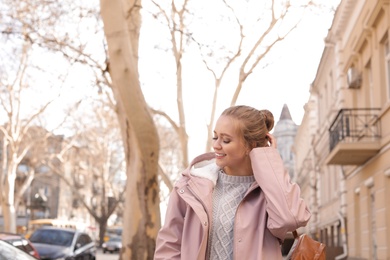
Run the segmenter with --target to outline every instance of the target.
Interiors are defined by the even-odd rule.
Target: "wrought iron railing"
[[[329,138],[330,152],[341,141],[349,143],[354,142],[365,140],[375,140],[379,139],[381,135],[380,131],[381,129],[379,116],[380,108],[360,108],[358,109],[341,109],[337,115],[335,119],[329,129]]]

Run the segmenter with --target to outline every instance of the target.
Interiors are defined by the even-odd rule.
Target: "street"
[[[117,253],[105,253],[105,254],[103,253],[101,248],[99,248],[98,250],[97,248],[96,259],[97,260],[119,260],[119,254]]]

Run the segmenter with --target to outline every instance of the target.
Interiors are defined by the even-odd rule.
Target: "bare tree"
[[[96,79],[95,83],[99,92],[108,92],[107,87],[112,89],[115,99],[112,103],[119,119],[126,156],[127,178],[126,208],[125,215],[124,235],[123,240],[125,245],[123,254],[126,259],[132,255],[136,260],[146,256],[150,258],[153,254],[155,244],[154,240],[160,225],[159,203],[157,178],[159,145],[157,132],[141,91],[138,76],[137,60],[139,28],[140,24],[139,7],[134,2],[106,1],[101,1],[101,10],[105,31],[106,41],[98,37],[101,33],[101,24],[96,6],[83,2],[66,1],[48,3],[44,1],[17,1],[16,3],[6,0],[11,11],[10,20],[16,21],[17,26],[10,25],[1,32],[5,34],[14,34],[29,41],[37,47],[49,52],[60,53],[73,65],[81,64],[89,66]],[[109,44],[107,57],[105,42]],[[95,52],[100,49],[100,53]]]
[[[182,72],[183,66],[182,61],[187,39],[185,32],[186,29],[185,18],[186,11],[189,0],[185,0],[178,3],[172,0],[168,7],[162,5],[156,1],[152,1],[157,8],[159,13],[155,16],[161,17],[162,21],[167,27],[171,44],[171,49],[175,65],[174,70],[176,81],[176,98],[179,121],[177,124],[169,115],[162,111],[153,110],[154,113],[166,118],[176,132],[180,141],[180,146],[182,155],[181,168],[185,168],[188,164],[188,137],[186,129],[186,117],[184,111],[183,86],[183,78]]]
[[[259,68],[269,65],[270,61],[267,57],[299,24],[304,13],[311,8],[318,6],[310,0],[296,2],[292,1],[280,1],[276,0],[236,2],[226,0],[216,1],[211,5],[206,4],[202,1],[173,1],[165,2],[151,1],[155,4],[145,13],[154,17],[158,23],[164,24],[167,31],[167,36],[171,44],[170,48],[165,47],[172,55],[175,67],[171,70],[175,73],[177,92],[176,91],[178,122],[174,120],[172,116],[162,111],[153,110],[155,114],[163,115],[176,131],[180,139],[183,156],[182,167],[186,167],[188,163],[187,153],[188,145],[188,140],[185,115],[186,103],[183,96],[183,70],[190,70],[194,62],[193,58],[189,63],[182,60],[194,44],[199,48],[198,56],[202,61],[214,80],[214,84],[209,87],[212,94],[211,104],[205,104],[211,108],[207,126],[207,139],[205,151],[211,151],[211,137],[218,100],[218,94],[222,85],[235,85],[231,98],[230,106],[235,104],[247,78]],[[204,106],[204,99],[200,101]]]
[[[4,78],[1,83],[0,104],[1,108],[0,113],[5,114],[3,125],[0,126],[1,160],[0,183],[0,199],[4,220],[4,225],[6,230],[12,232],[16,232],[16,210],[24,193],[30,185],[34,177],[36,167],[39,166],[40,161],[39,157],[44,156],[43,149],[46,143],[52,134],[39,125],[41,120],[45,112],[51,104],[53,100],[49,99],[39,104],[30,104],[28,101],[32,92],[31,83],[33,82],[28,72],[29,44],[26,44],[20,53],[20,60],[18,69],[13,77]],[[30,153],[29,159],[30,167],[24,171],[20,171],[18,167],[27,156]],[[25,175],[20,179],[18,190],[15,189],[15,182],[18,175]],[[32,156],[34,149],[40,149],[42,152]]]
[[[168,189],[160,188],[160,197],[161,201],[165,201],[168,197],[171,190],[172,190],[174,181],[178,179],[181,168],[182,156],[181,151],[180,142],[177,137],[177,133],[173,128],[172,130],[171,124],[167,124],[164,117],[161,117],[155,114],[154,119],[157,126],[160,142],[159,169],[159,176],[167,188]],[[159,185],[162,187],[162,184]]]
[[[243,12],[241,7],[230,1],[223,0],[224,7],[235,24],[236,39],[237,45],[231,49],[225,50],[219,49],[219,63],[212,59],[213,55],[206,55],[210,50],[202,54],[204,64],[214,77],[215,81],[215,88],[210,120],[208,124],[208,136],[207,140],[206,151],[211,150],[211,142],[212,126],[214,122],[219,88],[221,83],[229,70],[236,74],[236,86],[230,104],[231,106],[235,105],[242,88],[246,80],[260,65],[267,66],[270,61],[266,60],[268,54],[272,52],[276,45],[284,40],[299,24],[306,10],[314,5],[313,0],[305,1],[297,4],[292,1],[283,1],[273,0],[260,3],[257,1],[250,1],[244,10],[257,9],[260,11],[251,13],[255,16],[249,19],[245,15],[250,12]],[[232,66],[236,66],[237,69],[231,70]]]
[[[159,199],[158,184],[157,180],[159,144],[157,131],[140,87],[138,71],[138,54],[139,32],[141,24],[140,9],[140,2],[136,1],[101,0],[101,13],[104,25],[104,30],[108,45],[109,61],[109,71],[112,82],[113,91],[118,104],[118,114],[123,132],[125,146],[127,169],[127,181],[124,232],[122,236],[123,248],[120,259],[152,259],[154,254],[156,236],[160,226]]]
[[[46,163],[50,168],[52,172],[61,178],[72,192],[73,196],[73,204],[81,204],[95,220],[99,226],[99,241],[100,245],[104,242],[104,238],[108,220],[116,210],[118,205],[124,201],[125,181],[121,179],[125,173],[124,151],[119,126],[114,111],[101,102],[97,101],[92,104],[94,109],[89,113],[83,112],[79,115],[74,117],[74,125],[71,129],[79,129],[76,134],[65,140],[62,151],[53,155]],[[71,209],[68,213],[70,219],[72,214]],[[60,168],[55,162],[59,162]]]

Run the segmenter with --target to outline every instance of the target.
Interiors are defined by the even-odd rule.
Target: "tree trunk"
[[[131,1],[125,2],[118,0],[101,0],[101,13],[103,20],[105,33],[108,45],[109,61],[109,71],[112,81],[113,89],[118,105],[118,115],[124,140],[127,168],[127,177],[123,233],[122,238],[123,244],[120,259],[153,259],[156,235],[160,227],[159,190],[157,178],[158,165],[159,142],[156,128],[141,90],[138,75],[138,52],[139,30],[141,21],[140,16],[140,3]]]
[[[13,153],[8,151],[9,143],[5,137],[5,131],[2,131],[2,134],[0,131],[2,146],[1,148],[3,152],[1,164],[0,175],[0,204],[4,221],[4,231],[16,233],[16,214],[14,202],[15,190],[16,168],[14,163],[15,161],[15,157]]]
[[[10,168],[6,170],[7,173],[4,181],[2,187],[5,191],[2,191],[1,205],[3,214],[4,222],[4,231],[9,232],[16,233],[16,213],[14,201],[15,199],[15,187],[16,171],[16,167],[11,166],[10,164]]]
[[[104,219],[102,222],[101,218],[98,222],[99,228],[99,245],[101,246],[104,241],[105,243],[104,239],[107,228],[107,219]]]

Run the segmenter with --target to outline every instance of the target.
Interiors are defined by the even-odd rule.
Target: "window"
[[[352,223],[354,223],[354,227],[352,227],[353,232],[354,231],[352,236],[351,237],[351,241],[352,239],[355,245],[356,245],[354,249],[355,249],[356,254],[354,255],[358,255],[361,254],[361,247],[362,249],[361,242],[361,236],[356,235],[358,234],[362,234],[361,218],[362,218],[361,204],[360,189],[358,186],[355,190],[354,195],[354,200],[353,207],[354,213],[352,219]]]
[[[336,229],[337,227],[336,236],[337,236],[336,239],[337,239],[336,246],[341,247],[342,247],[342,234],[341,225],[339,222],[337,226]]]
[[[367,79],[366,83],[368,87],[368,91],[367,89],[368,94],[366,96],[367,100],[365,102],[367,105],[367,107],[374,107],[374,88],[372,70],[371,65],[371,61],[370,61],[366,64],[364,72],[365,76],[363,77]]]
[[[370,209],[370,217],[369,215],[371,234],[371,248],[372,250],[371,255],[372,259],[378,259],[377,253],[378,245],[376,238],[377,236],[376,217],[375,202],[375,192],[372,188],[369,190],[370,194],[370,199],[369,203]]]
[[[80,248],[92,242],[89,236],[85,235],[86,234],[81,234],[78,238],[77,243],[76,241],[77,248]]]
[[[330,247],[334,247],[335,245],[335,237],[334,226],[332,226],[334,225],[330,226],[330,230],[329,245]]]
[[[72,232],[65,231],[61,230],[47,229],[39,229],[41,230],[37,230],[31,235],[30,240],[33,243],[49,244],[54,245],[65,246],[69,246],[72,244],[74,233]]]

